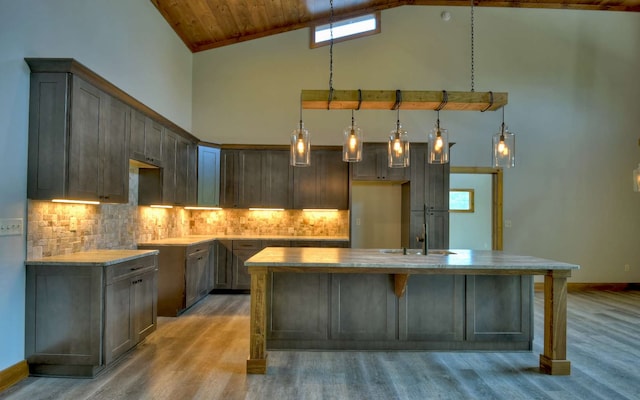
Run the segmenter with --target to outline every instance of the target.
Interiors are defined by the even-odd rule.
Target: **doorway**
[[[390,183],[364,182],[352,182],[351,191],[351,209],[350,213],[351,243],[351,248],[401,248],[401,205],[402,193],[400,184]]]
[[[450,212],[450,248],[465,248],[490,250],[503,250],[502,208],[503,196],[503,170],[498,168],[478,167],[451,167],[450,190],[460,189],[473,190],[473,198],[474,212]]]

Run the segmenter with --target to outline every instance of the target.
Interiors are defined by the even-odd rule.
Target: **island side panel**
[[[570,375],[570,362],[566,358],[566,338],[567,316],[567,278],[571,275],[571,271],[555,271],[551,270],[545,275],[544,282],[544,353],[540,355],[540,368],[542,372],[552,375]]]
[[[267,369],[266,333],[267,325],[267,320],[266,313],[267,309],[268,269],[265,267],[252,267],[248,269],[251,276],[251,306],[250,329],[250,354],[246,366],[246,370],[247,374],[265,374]]]

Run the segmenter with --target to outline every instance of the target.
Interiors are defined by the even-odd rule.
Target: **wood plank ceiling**
[[[192,52],[197,52],[227,45],[328,22],[330,13],[330,0],[150,0]],[[477,7],[510,7],[595,10],[640,12],[640,0],[474,0]],[[470,6],[470,0],[333,0],[335,19],[352,17],[404,5]]]

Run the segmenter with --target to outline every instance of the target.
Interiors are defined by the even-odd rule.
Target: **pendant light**
[[[437,121],[432,131],[428,135],[428,146],[429,150],[428,159],[428,164],[445,164],[449,162],[449,148],[448,131],[440,126],[439,111],[446,105],[448,98],[447,92],[443,90],[443,98],[441,103],[436,110],[437,114]]]
[[[502,121],[500,131],[494,135],[492,139],[493,149],[493,167],[500,168],[510,168],[515,166],[515,135],[507,130],[508,129],[504,122],[504,106],[502,109]]]
[[[296,167],[305,167],[310,166],[310,133],[304,126],[302,118],[302,105],[300,105],[300,117],[299,126],[291,133],[290,156],[290,165]]]
[[[391,131],[388,142],[388,166],[391,168],[404,168],[409,166],[409,152],[410,148],[407,131],[402,128],[399,118],[399,110],[402,99],[401,98],[401,90],[396,90],[396,102],[393,108],[397,110],[397,120],[395,129]]]
[[[343,150],[343,161],[348,162],[360,162],[362,158],[363,137],[361,128],[356,125],[354,119],[354,110],[351,110],[351,125],[344,129]]]

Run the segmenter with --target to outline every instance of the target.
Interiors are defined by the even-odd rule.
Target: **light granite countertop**
[[[24,264],[29,265],[63,265],[86,266],[107,266],[131,260],[150,255],[158,254],[159,250],[137,250],[115,249],[106,249],[104,250],[96,250],[73,253],[27,260]]]
[[[354,270],[363,269],[387,271],[391,273],[405,273],[427,269],[464,270],[468,269],[483,270],[564,270],[568,271],[580,269],[579,265],[529,256],[509,254],[499,251],[492,251],[457,249],[447,250],[453,253],[448,255],[430,254],[426,256],[415,254],[389,253],[389,250],[381,249],[321,248],[273,248],[264,249],[246,261],[245,266],[252,267],[294,267],[312,270],[338,269],[342,268]]]
[[[161,239],[138,243],[138,246],[182,246],[195,245],[216,240],[285,240],[292,241],[296,240],[301,241],[349,241],[349,238],[344,236],[289,236],[259,235],[189,235],[187,236]]]

